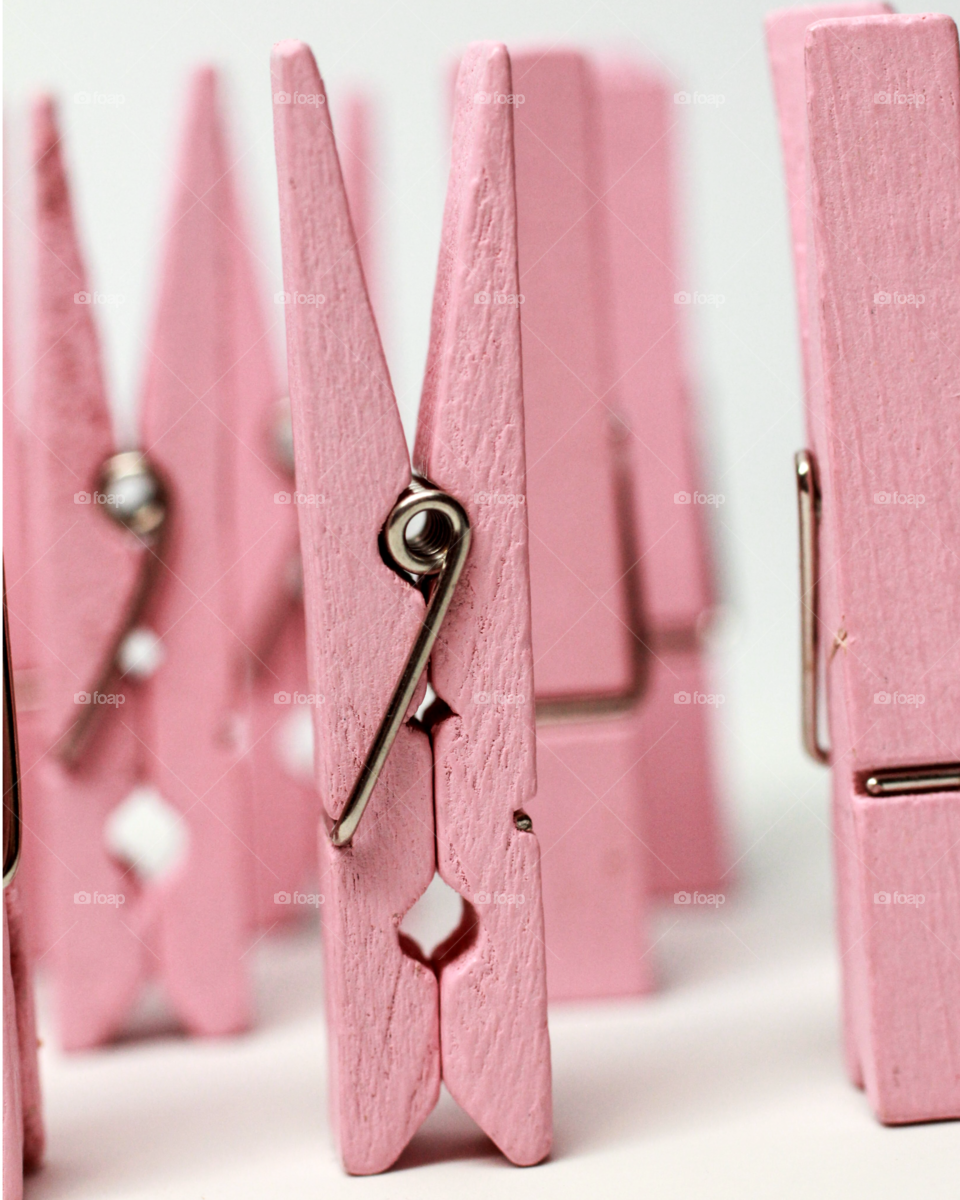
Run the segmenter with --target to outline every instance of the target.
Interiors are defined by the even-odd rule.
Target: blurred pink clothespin
[[[245,959],[250,933],[251,809],[242,714],[242,675],[252,636],[245,620],[254,604],[242,589],[246,531],[241,529],[242,449],[248,453],[250,404],[265,404],[274,389],[247,247],[216,103],[215,75],[204,69],[194,79],[163,263],[158,309],[148,353],[141,409],[141,450],[115,454],[93,318],[99,294],[90,288],[79,252],[52,106],[44,101],[35,110],[37,349],[29,417],[31,473],[36,482],[35,621],[44,646],[41,684],[47,753],[40,766],[44,829],[54,856],[52,964],[61,1037],[68,1048],[96,1045],[118,1032],[145,978],[158,976],[177,1015],[191,1032],[217,1034],[245,1028],[251,1012]],[[140,880],[131,861],[108,844],[108,822],[136,784],[155,787],[182,845],[179,859],[158,878]],[[265,541],[273,551],[296,545],[290,519]]]
[[[530,50],[515,56],[514,96],[496,99],[515,108],[523,366],[528,453],[532,599],[538,724],[539,791],[535,810],[544,848],[544,885],[550,990],[553,999],[642,993],[654,983],[646,924],[650,896],[718,886],[726,868],[710,748],[699,632],[712,603],[703,508],[693,502],[700,493],[676,296],[670,121],[665,83],[631,64],[595,64],[578,52]]]

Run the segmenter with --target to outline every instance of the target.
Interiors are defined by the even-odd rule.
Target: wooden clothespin
[[[266,379],[252,337],[248,252],[239,227],[229,161],[216,112],[214,74],[203,70],[194,80],[142,402],[142,453],[114,455],[95,332],[92,300],[76,241],[52,108],[41,104],[36,126],[39,338],[31,420],[37,450],[39,623],[48,649],[42,682],[49,752],[43,764],[43,796],[60,871],[54,883],[60,938],[52,952],[62,1039],[66,1047],[92,1046],[117,1032],[144,978],[158,975],[178,1016],[192,1033],[227,1033],[247,1025],[250,1005],[244,958],[249,941],[251,864],[249,795],[240,724],[241,662],[250,642],[236,582],[245,547],[237,531],[237,445],[245,427],[244,386]],[[155,786],[187,834],[185,853],[168,874],[143,884],[105,846],[104,822],[135,783]]]
[[[711,687],[703,650],[703,634],[716,604],[706,513],[722,499],[703,487],[685,354],[683,321],[690,298],[678,267],[677,190],[675,159],[677,112],[674,87],[659,74],[626,60],[601,60],[594,69],[601,134],[601,210],[606,230],[612,397],[622,428],[628,494],[623,501],[635,535],[643,636],[648,652],[646,686],[634,716],[643,836],[647,849],[647,888],[651,894],[672,899],[676,893],[716,892],[724,886],[729,865],[712,748],[710,716],[721,699]]]
[[[12,656],[4,585],[3,618],[3,917],[3,1196],[18,1200],[23,1196],[23,1172],[36,1169],[41,1164],[45,1139],[41,1104],[32,980],[20,897],[16,879],[23,843],[23,821]]]
[[[802,557],[805,743],[813,756],[833,767],[834,814],[848,1063],[881,1121],[898,1123],[960,1116],[960,1022],[955,998],[960,992],[958,856],[960,837],[960,646],[958,642],[960,511],[952,452],[960,434],[960,412],[952,388],[958,320],[960,132],[956,103],[960,82],[956,25],[948,17],[879,15],[821,19],[837,10],[811,10],[804,30],[806,125],[800,103],[801,26],[778,14],[769,24],[789,181],[798,181],[804,146],[809,162],[805,239],[795,219],[795,256],[806,265],[808,422],[812,449],[798,456]],[[817,722],[818,675],[825,674],[831,747],[821,746]]]
[[[275,49],[273,82],[285,287],[315,301],[288,308],[288,356],[299,490],[326,500],[300,509],[311,689],[324,699],[315,706],[318,784],[327,817],[320,832],[332,1105],[344,1166],[353,1173],[374,1173],[392,1164],[437,1101],[440,1081],[514,1163],[533,1164],[548,1154],[551,1140],[550,1069],[538,848],[525,807],[536,790],[525,505],[488,504],[490,495],[523,497],[525,488],[519,321],[516,306],[484,304],[478,296],[518,294],[511,110],[474,102],[478,93],[511,91],[509,59],[502,45],[479,43],[464,56],[458,83],[451,174],[413,479],[400,421],[364,283],[321,80],[309,49],[300,43],[282,43]],[[436,872],[464,898],[463,923],[428,963],[398,926]],[[422,700],[427,657],[437,700],[424,727],[408,719]],[[420,512],[426,522],[417,536],[405,537],[406,526]]]
[[[307,886],[316,873],[315,833],[321,810],[313,778],[311,691],[308,683],[297,509],[302,497],[295,487],[291,416],[288,396],[280,402],[256,291],[250,290],[251,316],[255,317],[248,340],[260,368],[261,382],[256,388],[245,371],[244,410],[250,423],[239,439],[241,528],[248,541],[242,567],[246,580],[240,591],[250,606],[244,623],[249,632],[248,738],[254,812],[251,843],[255,878],[255,919],[266,930],[284,919],[304,913],[303,904],[317,905],[316,890]],[[343,103],[343,134],[338,140],[346,190],[368,293],[375,308],[379,270],[374,203],[372,107],[365,96],[352,92]],[[280,313],[297,298],[282,292],[274,297]]]
[[[539,727],[537,820],[545,848],[545,903],[552,998],[643,993],[654,982],[646,932],[647,895],[716,885],[724,868],[703,707],[673,703],[678,694],[703,691],[696,625],[711,602],[700,510],[674,503],[677,492],[698,492],[677,325],[665,87],[633,67],[595,65],[575,51],[529,51],[515,57],[517,167],[525,397],[528,445],[533,625]]]

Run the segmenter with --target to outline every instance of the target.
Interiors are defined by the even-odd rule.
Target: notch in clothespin
[[[801,174],[796,159],[805,145],[809,168],[806,213],[808,411],[813,452],[799,456],[805,593],[806,743],[823,760],[816,723],[816,663],[825,669],[834,796],[847,1051],[852,1076],[863,1085],[880,1120],[896,1123],[960,1116],[959,1074],[951,1049],[959,1040],[954,996],[959,988],[956,847],[960,839],[960,718],[955,614],[960,600],[954,547],[960,537],[960,510],[945,448],[960,435],[955,398],[944,381],[951,376],[958,315],[955,283],[960,267],[960,245],[956,239],[960,124],[953,99],[960,85],[956,26],[945,16],[864,15],[834,18],[831,10],[814,10],[789,42],[779,14],[769,23],[789,176]],[[821,518],[816,522],[816,484],[812,471],[819,471]],[[802,79],[806,113],[797,98]]]
[[[141,418],[143,452],[114,455],[86,279],[74,234],[58,138],[49,104],[38,111],[39,243],[37,300],[41,333],[32,417],[44,495],[38,590],[44,601],[42,622],[50,650],[43,683],[50,744],[43,791],[63,868],[55,884],[62,935],[53,953],[62,1039],[69,1048],[96,1044],[117,1032],[145,978],[159,976],[177,1015],[192,1033],[227,1033],[248,1024],[249,997],[244,958],[249,941],[251,864],[249,795],[240,725],[240,665],[250,643],[232,574],[244,549],[236,527],[237,445],[244,432],[243,381],[264,377],[252,369],[262,333],[251,320],[249,252],[238,219],[231,168],[217,111],[215,74],[204,69],[193,82],[153,335],[148,354]],[[167,819],[186,846],[167,874],[144,882],[106,846],[105,824],[135,784],[153,786],[161,795]]]
[[[354,1174],[383,1170],[395,1160],[436,1102],[440,1081],[514,1163],[536,1163],[550,1150],[550,1072],[538,849],[525,808],[534,791],[534,721],[528,599],[520,340],[516,306],[484,305],[478,294],[518,294],[511,111],[473,103],[479,92],[510,92],[510,64],[504,47],[484,42],[469,49],[459,73],[453,158],[413,479],[398,413],[364,283],[320,76],[306,46],[283,42],[275,49],[273,82],[285,287],[326,299],[288,311],[288,351],[299,490],[335,498],[335,503],[300,507],[311,687],[324,697],[315,710],[318,785],[327,816],[320,835],[333,1116],[345,1167]],[[429,962],[398,929],[403,916],[425,890],[436,870],[463,898],[463,922]],[[425,659],[438,700],[424,727],[409,719],[423,696]],[[486,505],[490,495],[511,495],[513,506]],[[296,93],[313,102],[286,103]],[[423,513],[420,532],[409,523]]]
[[[674,504],[677,492],[699,493],[677,318],[667,87],[633,64],[594,62],[574,51],[531,51],[516,56],[517,165],[525,394],[530,470],[531,577],[539,726],[539,826],[547,849],[545,882],[551,997],[642,993],[653,984],[645,926],[648,895],[717,885],[725,866],[704,707],[674,703],[705,691],[698,631],[712,602],[701,509]]]
[[[4,573],[3,596],[3,1023],[3,1195],[18,1200],[23,1194],[23,1172],[37,1169],[42,1161],[45,1139],[41,1105],[34,1003],[31,974],[19,890],[15,882],[23,845],[23,818],[13,669]]]

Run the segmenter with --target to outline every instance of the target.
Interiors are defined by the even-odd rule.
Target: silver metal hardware
[[[162,483],[146,457],[138,451],[126,451],[111,456],[102,465],[98,487],[98,507],[102,507],[109,518],[139,539],[145,548],[140,577],[125,620],[113,641],[97,679],[89,690],[94,695],[103,691],[110,679],[118,673],[118,659],[122,645],[139,618],[150,592],[161,557],[162,542],[167,528],[168,504]],[[63,762],[72,765],[79,759],[90,730],[102,706],[91,704],[82,707],[77,719],[60,740],[56,751]]]
[[[383,530],[383,550],[396,567],[420,579],[436,575],[423,623],[346,804],[330,835],[334,846],[347,847],[355,832],[410,705],[448,609],[469,551],[471,536],[469,518],[460,503],[425,480],[416,477],[401,495],[388,517]],[[407,535],[408,524],[422,514],[425,518],[421,529],[411,537]]]
[[[811,451],[803,450],[796,454],[795,461],[799,525],[800,559],[802,684],[802,727],[804,748],[815,761],[822,764],[830,764],[830,753],[819,742],[818,708],[819,690],[819,626],[818,603],[819,559],[818,551],[820,507],[820,498],[815,459]]]
[[[941,766],[889,769],[873,772],[864,780],[864,787],[867,793],[873,796],[891,796],[896,795],[960,790],[960,764],[948,764]]]
[[[166,517],[166,506],[159,480],[145,457],[137,451],[127,451],[111,456],[103,465],[100,484],[106,512],[119,524],[142,538],[156,535]]]

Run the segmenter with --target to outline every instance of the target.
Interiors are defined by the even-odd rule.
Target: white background
[[[726,497],[717,521],[726,611],[718,639],[716,689],[727,697],[716,726],[729,801],[739,838],[741,890],[724,915],[664,919],[662,995],[642,1004],[560,1012],[554,1024],[558,1127],[558,1156],[538,1172],[510,1172],[482,1154],[454,1113],[441,1110],[417,1154],[436,1162],[362,1184],[339,1177],[325,1130],[318,1065],[322,1056],[313,937],[291,939],[264,952],[263,1027],[250,1039],[211,1048],[160,1040],[66,1062],[45,1050],[51,1131],[51,1163],[35,1196],[198,1197],[449,1194],[557,1195],[934,1197],[957,1193],[945,1167],[960,1143],[955,1125],[883,1131],[843,1078],[836,1038],[836,979],[831,946],[825,775],[802,760],[798,737],[797,573],[792,453],[802,444],[798,360],[783,184],[762,29],[763,3],[487,0],[482,4],[406,0],[270,1],[7,0],[4,81],[12,139],[7,180],[14,194],[22,171],[16,132],[28,96],[45,87],[59,96],[75,199],[94,288],[125,298],[99,310],[112,395],[122,431],[131,430],[187,71],[208,60],[226,71],[231,124],[270,295],[280,286],[268,57],[272,42],[293,36],[311,43],[333,100],[360,85],[379,101],[388,352],[405,421],[412,430],[425,352],[446,168],[444,74],[457,50],[470,40],[628,47],[669,71],[684,89],[723,96],[723,104],[679,109],[684,170],[685,288],[724,296],[724,305],[690,311],[690,351],[698,384],[709,489]],[[83,106],[71,100],[80,91],[121,95],[120,105]]]

